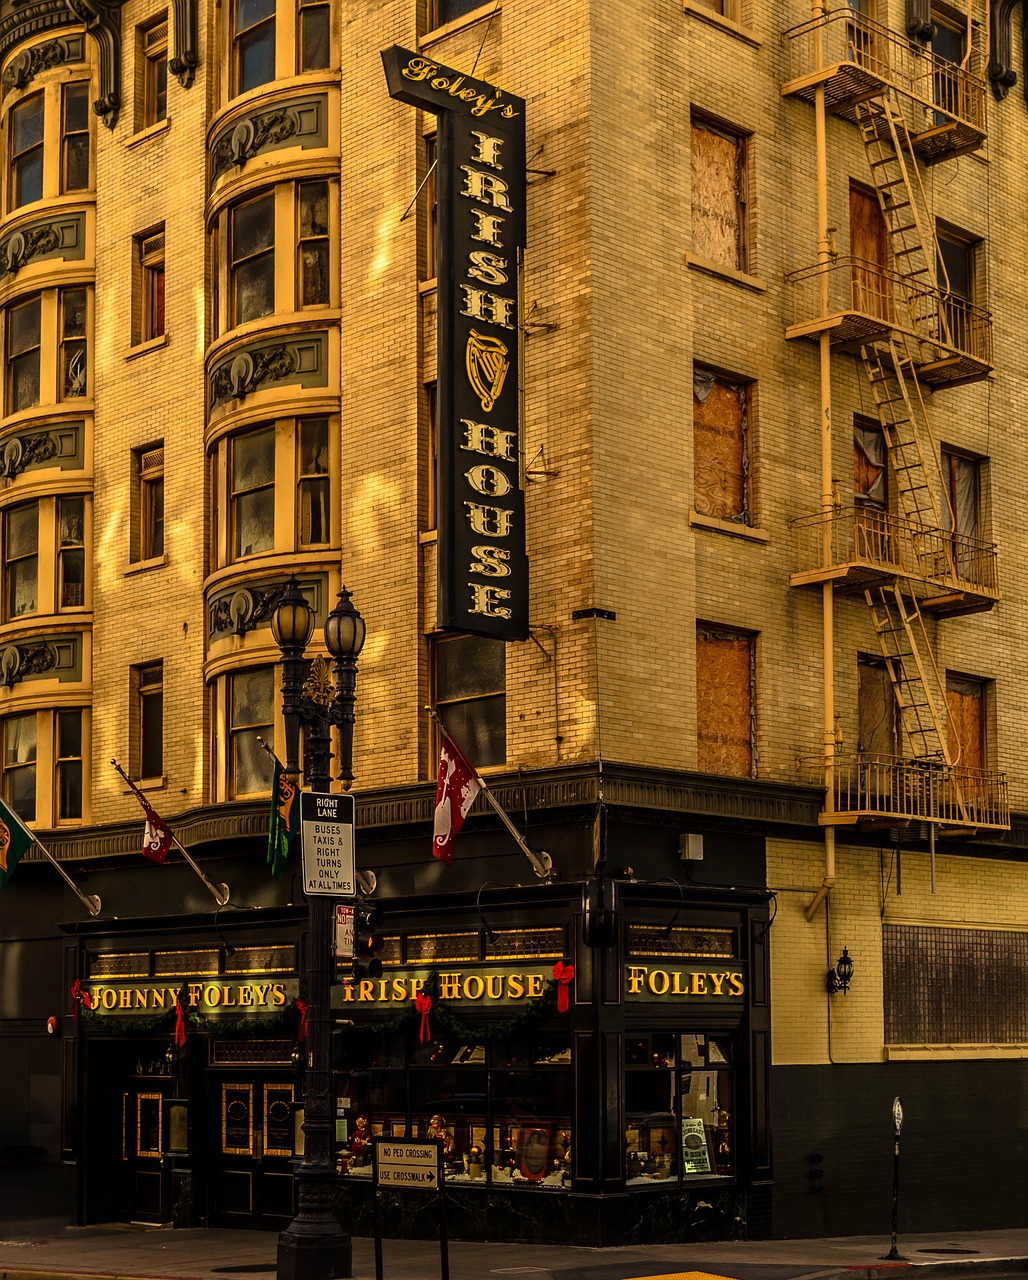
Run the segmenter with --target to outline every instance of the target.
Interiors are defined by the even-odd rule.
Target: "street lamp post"
[[[333,974],[332,941],[333,901],[325,895],[310,895],[305,974],[308,994],[307,1067],[304,1079],[304,1154],[296,1174],[298,1188],[296,1217],[278,1239],[277,1280],[331,1280],[352,1275],[351,1235],[342,1229],[334,1213],[334,1114],[331,1095],[330,1033],[330,991]],[[340,742],[340,779],[348,790],[353,778],[352,754],[357,658],[365,640],[366,626],[344,587],[324,626],[324,642],[333,660],[334,689],[323,662],[317,658],[306,682],[303,678],[305,649],[314,629],[314,612],[299,591],[296,577],[290,577],[272,619],[272,633],[281,651],[283,711],[286,741],[286,773],[298,777],[300,726],[304,725],[303,778],[314,793],[328,793],[330,786],[331,728],[338,726]]]

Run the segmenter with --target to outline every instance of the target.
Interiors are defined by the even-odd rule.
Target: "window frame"
[[[295,74],[303,74],[307,72],[331,71],[333,63],[332,34],[332,7],[331,0],[296,0],[295,57]],[[312,12],[316,14],[316,20],[320,22],[324,14],[325,31],[328,60],[323,66],[305,65],[306,34],[307,28],[306,16]]]
[[[155,341],[166,336],[165,283],[166,244],[165,224],[161,224],[134,238],[134,256],[138,287],[134,319],[133,342],[137,344]]]
[[[236,743],[242,734],[254,734],[263,729],[265,742],[273,742],[276,717],[276,700],[278,691],[275,677],[276,667],[273,663],[237,669],[227,672],[224,679],[225,697],[226,754],[224,763],[225,769],[225,794],[228,799],[252,798],[271,794],[272,786],[271,765],[270,758],[268,764],[269,774],[267,787],[256,791],[241,792],[236,789]],[[271,678],[271,700],[268,719],[237,724],[234,719],[234,680],[242,676],[251,676],[260,672],[267,672]]]
[[[279,291],[276,277],[278,244],[275,188],[265,188],[228,207],[228,252],[227,257],[228,279],[229,329],[275,314]],[[269,309],[240,318],[240,272],[249,270],[262,259],[271,259],[271,297]],[[236,243],[238,236],[236,229],[236,218],[242,210],[264,202],[268,202],[270,210],[270,242],[262,245],[255,251],[236,256]]]
[[[749,744],[750,761],[747,772],[729,772],[725,770],[712,770],[706,767],[710,761],[701,752],[701,708],[698,696],[696,729],[697,745],[697,767],[699,771],[724,776],[757,778],[759,774],[757,659],[758,632],[700,619],[695,623],[696,639],[697,688],[699,684],[699,652],[701,639],[747,641],[749,648],[749,714],[750,725]]]
[[[91,713],[89,707],[72,702],[13,711],[0,719],[0,791],[7,803],[11,803],[11,775],[18,770],[32,769],[33,815],[18,814],[29,826],[41,829],[87,825],[90,820],[90,767]],[[33,721],[34,738],[33,759],[14,764],[8,763],[8,738],[10,724],[16,721]],[[78,718],[78,754],[62,754],[61,725],[73,716]],[[67,814],[63,811],[62,780],[68,770],[77,772],[75,783],[77,813]]]
[[[92,186],[92,149],[90,127],[90,81],[80,79],[61,85],[60,110],[60,194],[72,194],[90,190]],[[72,185],[69,176],[69,158],[72,152],[71,139],[85,137],[85,185]],[[73,128],[69,126],[69,100],[73,94],[81,94],[82,99],[81,108],[83,124]]]
[[[2,521],[3,537],[3,554],[2,567],[3,583],[2,618],[5,623],[15,622],[22,618],[38,616],[41,611],[40,586],[40,521],[41,499],[34,499],[29,501],[8,506],[3,511]],[[11,570],[13,565],[27,565],[29,561],[34,562],[35,592],[35,607],[17,612],[13,611]],[[12,517],[19,513],[26,513],[34,510],[35,543],[32,549],[19,555],[11,555],[12,542],[9,527]]]
[[[86,284],[63,287],[58,290],[57,385],[57,402],[89,396],[89,377],[90,291]],[[82,294],[82,319],[81,332],[69,325],[70,297],[77,294]],[[72,370],[78,356],[81,360],[80,375],[75,375]]]
[[[735,172],[736,188],[734,195],[737,228],[735,260],[731,262],[705,254],[698,255],[713,265],[746,274],[753,270],[752,236],[750,225],[750,177],[752,133],[694,107],[690,113],[690,152],[691,182],[694,195],[696,184],[696,164],[695,134],[698,129],[733,143],[736,149]],[[694,197],[691,204],[691,224],[695,229],[697,206]],[[695,235],[692,242],[695,248]]]
[[[277,446],[276,428],[273,423],[256,425],[252,428],[229,437],[228,458],[228,501],[227,510],[231,550],[231,563],[237,563],[254,557],[274,553],[276,546]],[[239,550],[241,533],[239,503],[255,495],[270,490],[271,508],[270,536],[267,544],[247,551]],[[261,435],[270,437],[271,467],[271,478],[258,484],[250,484],[245,487],[237,487],[236,475],[238,468],[236,460],[236,449],[244,441],[252,443]]]
[[[83,494],[62,494],[56,500],[55,525],[57,556],[56,588],[56,612],[80,611],[86,608],[86,502]],[[63,521],[65,504],[79,503],[80,540],[64,542]],[[80,563],[80,577],[81,599],[77,602],[68,603],[65,598],[67,586],[76,584],[67,580],[67,565],[77,558]]]
[[[81,708],[55,708],[53,715],[53,788],[52,797],[53,817],[56,825],[81,824],[83,820],[85,759],[84,754],[84,734],[83,713]],[[65,813],[64,808],[64,776],[66,771],[74,772],[77,765],[77,813]],[[63,751],[62,728],[73,716],[78,720],[78,753]]]
[[[754,435],[753,426],[756,381],[737,374],[730,374],[720,369],[696,361],[693,365],[693,509],[698,514],[751,528],[757,525],[754,509]],[[710,378],[711,385],[707,394],[718,384],[730,393],[739,395],[742,406],[739,440],[739,474],[741,478],[741,510],[733,513],[721,514],[703,509],[697,499],[699,491],[698,478],[699,440],[705,438],[696,434],[696,401],[700,399],[697,389],[697,382]],[[711,452],[707,460],[712,462],[715,458]]]
[[[39,737],[38,711],[32,710],[4,716],[0,728],[0,791],[5,801],[20,818],[27,823],[36,823],[39,810]],[[34,738],[31,759],[11,762],[8,734],[10,725],[16,722],[31,722],[33,726]],[[32,813],[28,814],[19,809],[13,798],[10,780],[15,771],[31,771],[32,783]]]
[[[979,764],[967,765],[964,760],[963,741],[960,742],[961,754],[955,766],[959,768],[986,771],[992,769],[994,731],[991,723],[994,693],[994,682],[986,678],[947,669],[944,673],[947,725],[947,746],[951,753],[954,741],[953,732],[954,707],[949,694],[976,696],[978,701],[978,740]],[[960,685],[975,689],[974,695],[967,695]]]
[[[165,557],[165,498],[164,439],[133,450],[136,503],[136,544],[132,549],[131,561],[146,561]]]
[[[42,291],[13,300],[4,308],[5,348],[5,417],[39,407],[43,400],[43,364],[42,357],[44,326],[44,299]],[[12,347],[12,339],[15,327],[12,319],[15,313],[24,311],[34,306],[36,310],[36,325],[34,341],[15,351]],[[15,403],[16,374],[24,366],[35,368],[36,397],[23,403]]]
[[[167,10],[139,28],[137,46],[139,61],[139,101],[137,115],[137,128],[146,129],[168,120],[168,82],[169,18]]]
[[[134,704],[132,758],[133,778],[138,781],[152,781],[163,780],[165,763],[164,738],[164,660],[139,664],[131,669]],[[159,759],[148,758],[149,744],[152,740],[148,730],[152,730],[159,739],[158,746]],[[157,768],[149,767],[156,764]]]
[[[240,0],[234,0],[228,8],[228,17],[231,43],[229,64],[230,86],[229,98],[234,98],[274,82],[277,77],[278,65],[279,20],[276,0],[271,0],[270,13],[262,15],[245,27],[239,25]],[[257,80],[243,87],[240,76],[240,47],[261,26],[270,26],[270,53],[272,73],[267,79]],[[262,34],[262,42],[269,34],[265,30]]]
[[[7,135],[9,153],[7,172],[8,192],[6,206],[9,213],[41,200],[46,196],[46,135],[47,115],[45,90],[41,88],[12,104],[10,108]],[[27,109],[38,104],[41,109],[39,135],[19,151],[16,147],[15,138],[19,118],[25,114]],[[25,199],[19,198],[19,188],[23,161],[37,152],[39,161],[39,194]]]

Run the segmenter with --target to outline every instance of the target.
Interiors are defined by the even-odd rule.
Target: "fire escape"
[[[826,661],[825,825],[922,822],[955,833],[1010,827],[1005,775],[963,764],[947,727],[946,681],[937,664],[931,638],[936,620],[990,610],[999,598],[995,545],[957,533],[925,395],[980,380],[992,371],[990,314],[949,287],[921,169],[978,149],[985,139],[985,90],[970,33],[984,29],[968,22],[967,52],[960,63],[944,60],[919,41],[895,33],[852,8],[829,12],[815,0],[815,18],[786,33],[791,73],[781,92],[813,102],[817,116],[820,240],[818,263],[787,276],[795,308],[786,338],[815,340],[821,345],[823,421],[822,509],[796,522],[798,564],[790,585],[823,588],[827,636],[831,637],[834,596],[863,594],[895,699],[904,744],[896,756],[841,752],[831,742],[834,660]],[[831,479],[830,355],[836,351],[858,356],[884,439],[895,496],[890,510],[841,504]],[[860,132],[887,250],[878,262],[838,254],[827,220],[828,163],[825,118],[829,114],[848,119]]]

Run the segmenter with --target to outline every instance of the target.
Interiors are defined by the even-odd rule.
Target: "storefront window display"
[[[572,1148],[572,1082],[570,1038],[566,1035],[542,1035],[476,1042],[435,1034],[428,1042],[406,1045],[402,1037],[383,1037],[357,1032],[348,1034],[343,1069],[336,1075],[337,1145],[340,1171],[350,1178],[371,1177],[371,1142],[376,1136],[443,1139],[445,1176],[453,1183],[557,1190],[570,1184]]]
[[[735,1174],[734,1136],[733,1041],[730,1035],[656,1033],[627,1038],[625,1060],[625,1175],[628,1186],[731,1177]]]

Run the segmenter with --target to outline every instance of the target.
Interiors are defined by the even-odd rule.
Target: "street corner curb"
[[[913,1259],[869,1265],[859,1265],[807,1274],[802,1280],[914,1280],[914,1275],[935,1280],[957,1280],[961,1277],[995,1274],[1028,1267],[1028,1257],[1010,1257],[1006,1258],[971,1258],[960,1261],[951,1260]]]
[[[0,1280],[168,1280],[167,1275],[138,1272],[114,1272],[107,1270],[92,1270],[74,1266],[56,1269],[51,1265],[35,1268],[22,1266],[7,1268],[0,1267]],[[182,1274],[176,1274],[173,1280],[209,1280],[209,1276],[193,1276]]]

